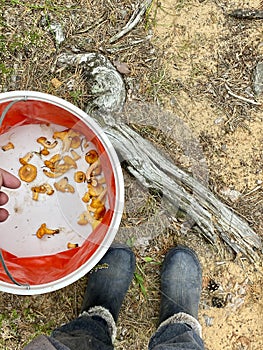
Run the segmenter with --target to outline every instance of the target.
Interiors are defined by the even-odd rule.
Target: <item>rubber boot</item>
[[[189,248],[181,246],[171,249],[166,256],[163,263],[161,273],[161,300],[160,309],[159,324],[175,314],[184,313],[193,316],[196,320],[198,317],[198,309],[200,298],[202,283],[202,273],[199,261],[194,251]]]
[[[89,276],[81,312],[88,311],[91,307],[99,306],[107,309],[111,313],[116,323],[121,306],[132,279],[135,268],[135,255],[129,247],[123,244],[115,243],[108,250],[97,266],[92,271]]]

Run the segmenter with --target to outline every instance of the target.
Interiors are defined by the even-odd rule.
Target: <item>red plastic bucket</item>
[[[21,187],[16,190],[5,189],[10,198],[6,207],[11,215],[6,221],[0,224],[0,232],[1,236],[0,245],[1,256],[0,273],[0,291],[26,295],[40,294],[56,290],[72,283],[80,278],[93,268],[107,251],[115,236],[119,226],[122,215],[124,200],[124,187],[121,167],[116,152],[103,131],[92,118],[78,108],[66,101],[48,94],[28,91],[17,91],[0,94],[0,167],[19,177],[19,170],[23,165],[22,158],[37,168],[37,176],[30,182],[22,181]],[[83,225],[79,223],[78,216],[82,213],[92,209],[90,202],[83,202],[83,195],[88,182],[78,183],[73,179],[77,171],[82,171],[87,174],[90,166],[87,162],[85,157],[91,149],[97,152],[100,162],[100,172],[96,179],[103,183],[105,195],[104,201],[105,206],[103,215],[91,225],[91,221]],[[75,162],[74,166],[58,177],[52,178],[46,177],[46,162],[56,154],[60,154],[63,160],[65,156],[72,155],[74,151],[79,157]],[[57,133],[64,131],[68,132],[73,130],[82,143],[73,149],[69,146],[65,149],[64,140],[52,137]],[[32,188],[39,188],[44,182],[49,184],[55,191],[51,196],[40,194],[36,201],[32,196],[33,192]],[[74,193],[57,191],[54,187],[65,176],[74,189]],[[37,234],[38,229],[44,224],[50,229],[57,229],[57,234],[46,234],[39,238]],[[45,138],[48,143],[55,147],[48,149],[48,154],[42,152],[45,147],[37,141],[40,137]],[[14,146],[7,151],[3,150],[8,143]],[[29,152],[33,158],[26,159]],[[73,243],[73,247],[69,248],[68,243]],[[92,210],[89,216],[94,217]]]

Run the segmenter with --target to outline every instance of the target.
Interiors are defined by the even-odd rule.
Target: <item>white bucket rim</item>
[[[77,281],[90,271],[101,259],[104,256],[114,239],[121,221],[124,205],[124,181],[121,166],[116,152],[113,146],[104,132],[103,128],[98,125],[96,121],[85,112],[78,107],[67,101],[51,94],[27,90],[23,90],[19,91],[13,91],[2,93],[0,93],[0,103],[11,102],[15,100],[27,101],[27,99],[50,103],[66,110],[77,117],[90,127],[104,146],[112,166],[115,180],[116,192],[116,197],[115,206],[109,229],[103,241],[95,252],[87,262],[71,273],[58,280],[43,284],[26,286],[20,286],[13,283],[8,283],[0,280],[0,291],[20,295],[34,295],[47,293],[61,289]],[[90,119],[86,120],[88,116]]]

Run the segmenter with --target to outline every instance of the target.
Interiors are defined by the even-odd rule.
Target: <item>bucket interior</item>
[[[90,142],[95,146],[99,155],[107,189],[107,210],[101,222],[96,228],[92,230],[88,236],[77,248],[61,250],[53,254],[45,254],[29,256],[22,253],[18,255],[9,250],[4,249],[0,242],[2,254],[6,267],[15,280],[21,284],[26,284],[31,286],[47,284],[62,279],[78,270],[82,265],[87,263],[96,252],[110,232],[112,218],[114,214],[116,201],[116,181],[114,173],[112,161],[109,156],[103,139],[93,130],[88,121],[88,115],[86,121],[76,113],[56,104],[28,97],[25,101],[17,101],[9,108],[11,100],[0,103],[0,116],[5,114],[0,127],[0,137],[9,134],[21,127],[44,125],[47,129],[49,125],[56,125],[61,129],[72,129],[82,134]],[[5,222],[0,224],[1,235],[8,235],[7,229],[12,223],[12,215],[7,219],[8,225]],[[0,264],[0,280],[6,283],[12,283],[3,266]],[[10,198],[10,204],[11,206],[17,191],[21,191],[21,188],[16,190],[11,190],[13,194]],[[21,235],[32,235],[29,227],[27,232],[21,232]],[[12,172],[12,169],[5,169]],[[53,237],[50,237],[49,244]],[[25,144],[27,141],[25,134]],[[43,218],[39,218],[40,223]],[[25,211],[23,215],[27,215]]]

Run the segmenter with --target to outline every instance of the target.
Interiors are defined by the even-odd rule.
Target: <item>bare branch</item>
[[[144,15],[147,10],[151,5],[153,1],[154,0],[147,0],[138,6],[138,7],[134,12],[131,17],[127,24],[123,27],[121,31],[112,37],[109,41],[110,43],[114,43],[115,42],[125,35],[135,27],[142,19]]]
[[[230,88],[226,83],[225,86],[229,94],[230,95],[234,97],[243,101],[251,104],[260,106],[262,104],[258,102],[247,98],[243,97],[232,92]]]

